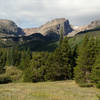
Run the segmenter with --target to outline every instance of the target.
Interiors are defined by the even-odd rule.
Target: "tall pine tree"
[[[60,36],[59,45],[61,46],[62,43],[64,38],[64,30],[62,26],[60,29]]]
[[[53,54],[52,58],[51,56],[49,60],[50,64],[48,64],[49,66],[49,70],[50,68],[49,73],[48,71],[50,78],[51,76],[53,80],[60,80],[71,79],[72,77],[72,66],[73,68],[72,64],[72,60],[71,57],[72,59],[72,54],[71,49],[69,45],[68,40],[66,37],[62,42],[59,48],[57,48]],[[53,72],[50,72],[51,71]]]
[[[95,61],[96,49],[95,50],[96,46],[96,42],[94,38],[92,38],[94,37],[90,38],[86,35],[80,48],[79,47],[79,52],[77,61],[77,65],[75,69],[75,78],[76,82],[81,83],[79,84],[84,83],[91,83],[91,73],[93,65]]]
[[[91,78],[93,82],[94,84],[95,82],[95,84],[99,89],[100,87],[100,48],[97,44],[96,53],[96,59],[92,69],[92,74]]]

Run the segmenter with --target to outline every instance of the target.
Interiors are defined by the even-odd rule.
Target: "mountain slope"
[[[74,48],[76,46],[80,46],[80,45],[82,42],[86,34],[87,35],[90,37],[95,37],[97,39],[97,43],[100,48],[100,30],[96,29],[92,29],[88,31],[84,31],[79,33],[73,37],[70,37],[69,42],[72,48]]]
[[[63,27],[64,33],[64,35],[66,35],[71,32],[72,32],[73,29],[72,29],[70,25],[69,20],[68,20],[64,18],[59,18],[55,19],[51,21],[50,21],[43,25],[38,28],[30,28],[26,29],[28,28],[24,29],[25,34],[28,35],[36,33],[40,33],[45,36],[46,35],[47,35],[49,31],[56,32],[54,33],[61,34],[59,33],[61,28],[62,27]]]
[[[94,20],[96,21],[92,21],[89,25],[81,26],[72,26],[73,31],[67,35],[69,36],[67,37],[72,37],[80,33],[86,33],[88,31],[96,31],[97,28],[99,31],[100,27],[100,20]]]
[[[99,39],[100,37],[100,22],[99,20],[91,22],[89,25],[78,27],[79,26],[74,26],[70,25],[68,20],[64,19],[56,19],[54,20],[53,20],[40,27],[42,33],[43,31],[44,33],[45,34],[37,33],[36,33],[29,35],[24,34],[22,29],[17,26],[13,21],[5,20],[0,20],[0,47],[5,47],[5,48],[17,46],[21,49],[28,49],[28,48],[33,51],[52,51],[58,46],[58,42],[60,34],[59,32],[61,27],[63,27],[64,31],[64,35],[69,36],[70,34],[71,36],[73,32],[75,33],[73,38],[69,38],[69,42],[72,48],[73,47],[81,43],[83,38],[85,35],[86,34],[90,36],[94,36],[93,35],[98,38],[98,41],[100,41]]]
[[[0,22],[0,35],[6,34],[9,35],[24,35],[24,33],[22,29],[17,26],[14,22],[9,20],[5,20],[1,19]]]

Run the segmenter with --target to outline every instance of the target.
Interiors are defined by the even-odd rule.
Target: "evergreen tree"
[[[9,66],[18,66],[20,62],[21,54],[21,52],[17,49],[19,48],[9,48],[7,51],[7,58],[6,65]]]
[[[92,74],[91,78],[93,82],[93,84],[94,82],[99,89],[100,87],[100,50],[99,52],[100,48],[96,47],[98,48],[97,51],[96,60],[93,66],[92,70]]]
[[[61,45],[63,41],[64,37],[63,34],[64,36],[64,31],[62,26],[60,29],[60,38],[59,45]]]
[[[4,68],[6,63],[6,54],[5,49],[4,51],[1,47],[0,49],[0,73],[3,73],[4,72]]]
[[[60,69],[59,69],[60,67],[59,67],[58,59],[57,59],[57,55],[56,54],[60,55],[58,54],[59,53],[59,50],[58,50],[59,48],[56,49],[56,51],[50,54],[49,54],[49,56],[46,62],[46,73],[44,77],[45,80],[52,80],[53,82],[54,80],[62,80],[60,79],[61,73],[59,73]],[[55,54],[55,52],[57,53]]]
[[[44,77],[46,73],[45,72],[46,68],[45,63],[48,58],[48,53],[42,53],[44,52],[40,53],[33,53],[32,59],[30,64],[28,68],[25,69],[24,76],[24,81],[28,82],[29,81],[33,82],[44,81],[45,80]]]
[[[71,79],[72,77],[72,67],[73,69],[72,62],[72,54],[71,49],[68,42],[68,38],[67,37],[63,40],[60,50],[61,54],[60,52],[60,60],[59,64],[61,68],[61,72],[63,77],[65,78],[63,79]]]
[[[81,83],[79,84],[84,83],[90,83],[91,81],[91,73],[93,65],[95,61],[96,49],[95,51],[96,46],[96,42],[94,38],[89,39],[88,36],[85,36],[85,37],[81,46],[79,49],[79,53],[77,61],[77,65],[75,69],[75,78],[76,82]]]
[[[14,56],[15,58],[14,53],[14,48],[9,48],[7,51],[7,60],[6,65],[9,66],[13,66],[14,64]]]
[[[78,46],[76,45],[72,50],[72,59],[71,57],[72,64],[73,68],[72,66],[72,72],[71,70],[72,74],[73,79],[74,77],[74,68],[75,68],[77,64],[76,63],[78,55]]]
[[[21,52],[17,49],[19,48],[15,48],[14,53],[13,61],[14,61],[13,65],[15,66],[19,66],[20,64],[21,56]]]
[[[72,66],[73,68],[72,63],[72,59],[71,61],[72,56],[71,49],[68,43],[68,39],[66,37],[62,42],[61,46],[55,50],[55,51],[49,58],[47,66],[48,66],[47,71],[47,76],[45,76],[52,80],[60,80],[71,79],[72,77]]]
[[[28,49],[27,51],[22,51],[21,56],[21,58],[19,67],[21,70],[25,70],[28,66],[29,67],[30,62],[32,57],[31,53]]]

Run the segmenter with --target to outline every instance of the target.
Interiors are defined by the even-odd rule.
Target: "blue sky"
[[[0,19],[6,19],[13,20],[18,25],[23,28],[30,27],[37,27],[45,23],[46,22],[51,20],[55,18],[64,18],[69,19],[70,23],[74,25],[84,25],[89,23],[93,20],[100,19],[100,0],[0,0]]]

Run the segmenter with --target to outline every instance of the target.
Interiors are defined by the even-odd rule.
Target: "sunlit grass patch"
[[[98,95],[100,95],[100,90],[92,87],[90,88],[82,87],[82,88],[77,85],[74,81],[59,81],[57,82],[49,82],[33,83],[15,83],[0,85],[0,100],[98,100],[97,94]]]

